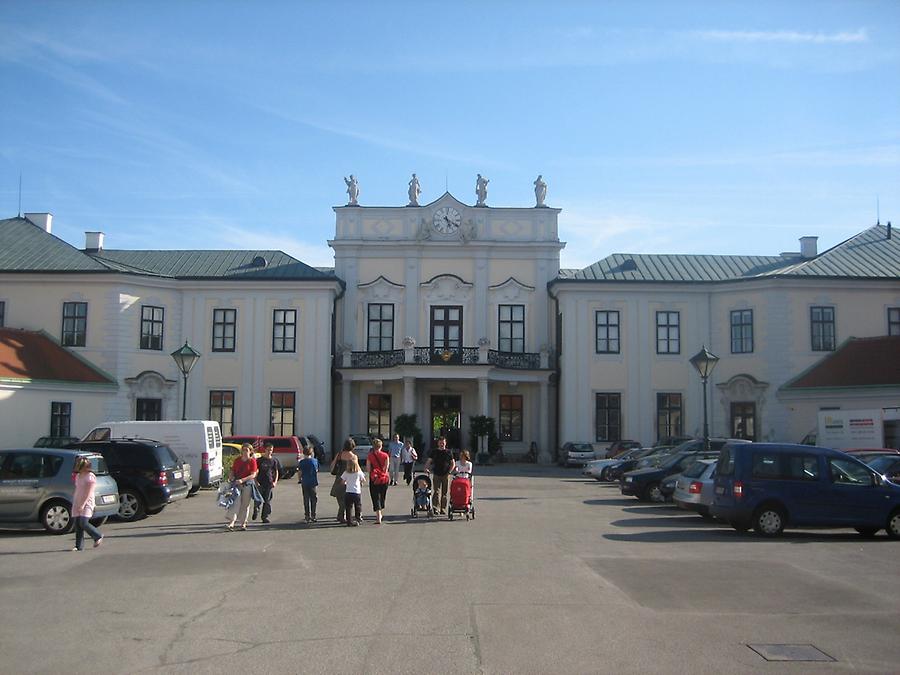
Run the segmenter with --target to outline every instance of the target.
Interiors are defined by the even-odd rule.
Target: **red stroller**
[[[472,474],[467,472],[460,472],[453,479],[450,484],[450,498],[447,513],[449,520],[453,520],[454,513],[464,513],[467,521],[475,518],[474,491],[473,483],[474,481]]]

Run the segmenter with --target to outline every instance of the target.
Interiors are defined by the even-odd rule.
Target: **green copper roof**
[[[184,279],[237,279],[322,280],[336,278],[301,262],[280,251],[272,250],[152,250],[105,250],[92,254],[93,258],[112,268],[126,272]]]
[[[81,251],[24,218],[19,217],[0,220],[0,271],[5,272],[109,272],[108,268],[85,254]]]

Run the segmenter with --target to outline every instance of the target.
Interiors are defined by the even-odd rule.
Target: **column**
[[[552,464],[552,454],[549,446],[550,442],[549,425],[549,386],[547,381],[541,381],[539,399],[540,404],[539,423],[540,427],[539,434],[539,451],[538,462],[541,464]]]
[[[403,377],[403,414],[415,414],[415,377]]]
[[[344,441],[351,432],[351,417],[350,413],[351,401],[351,393],[352,381],[345,379],[340,383],[341,391],[341,426],[339,432],[339,438],[340,446],[342,446]]]
[[[488,379],[485,377],[478,377],[479,406],[480,414],[484,416],[489,416]]]

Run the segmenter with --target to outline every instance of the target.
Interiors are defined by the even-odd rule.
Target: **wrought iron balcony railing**
[[[341,363],[342,367],[359,368],[389,368],[404,364],[419,365],[492,365],[500,368],[522,370],[546,369],[551,367],[551,355],[547,353],[521,353],[503,352],[477,347],[415,347],[408,349],[381,351],[359,351],[345,352]]]

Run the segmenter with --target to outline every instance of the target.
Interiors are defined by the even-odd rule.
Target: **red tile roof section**
[[[0,328],[0,378],[7,378],[37,381],[64,381],[87,383],[114,384],[107,376],[54,341],[44,333],[10,328]]]
[[[900,335],[868,338],[851,338],[836,351],[824,358],[790,384],[788,388],[878,386],[894,385],[900,387]]]

